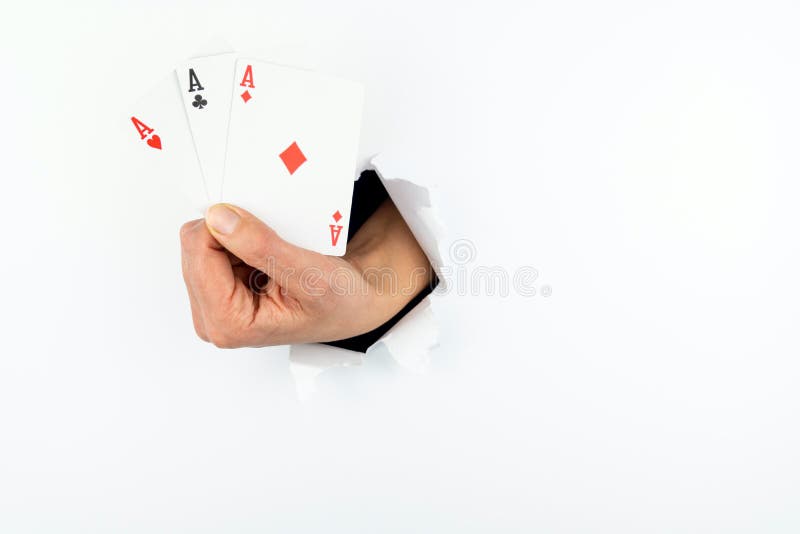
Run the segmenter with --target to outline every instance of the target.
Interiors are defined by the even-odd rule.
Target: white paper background
[[[5,7],[0,27],[3,201],[3,255],[0,264],[0,529],[4,532],[776,532],[800,530],[800,431],[797,424],[800,295],[798,235],[800,80],[799,8],[792,2],[609,2],[381,3],[344,2],[19,3]],[[321,375],[318,395],[309,403],[297,402],[285,349],[221,352],[194,339],[179,269],[178,227],[193,211],[173,183],[158,191],[126,180],[111,121],[184,58],[217,35],[250,54],[362,81],[367,89],[361,159],[380,151],[406,163],[409,178],[439,189],[440,213],[471,267],[537,268],[537,288],[551,287],[552,297],[458,295],[456,288],[436,301],[442,347],[431,355],[431,372],[423,377],[397,368],[387,354],[374,354],[363,366],[332,369]]]

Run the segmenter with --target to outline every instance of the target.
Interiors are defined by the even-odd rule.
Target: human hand
[[[182,269],[189,296],[194,327],[199,337],[222,348],[228,348],[337,340],[354,336],[373,330],[394,316],[431,280],[433,269],[394,205],[387,199],[360,229],[348,245],[348,253],[342,258],[323,255],[295,246],[281,239],[271,228],[242,208],[225,204],[214,205],[206,212],[206,218],[188,222],[181,229]]]

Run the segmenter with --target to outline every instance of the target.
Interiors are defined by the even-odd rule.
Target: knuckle
[[[240,346],[235,338],[223,329],[214,328],[207,331],[207,335],[208,341],[217,347],[217,348],[226,349],[236,348]]]
[[[214,302],[204,307],[203,318],[204,333],[208,341],[219,348],[236,348],[245,346],[248,332],[246,314],[233,302]]]
[[[227,349],[232,348],[237,348],[245,346],[244,337],[240,329],[234,321],[227,317],[223,317],[206,324],[206,336],[210,342],[219,348]]]
[[[276,232],[271,228],[265,225],[261,221],[255,220],[249,220],[247,225],[245,225],[246,233],[248,237],[246,246],[237,252],[240,258],[247,264],[263,271],[267,271],[271,268],[279,264],[281,241]]]
[[[253,267],[263,270],[265,269],[269,262],[271,248],[269,236],[259,235],[249,243],[249,248],[242,253],[242,260],[247,264]]]
[[[180,228],[179,234],[182,242],[186,241],[189,237],[197,221],[190,221],[183,224]]]
[[[209,342],[209,339],[204,329],[197,325],[194,326],[196,334],[201,340],[205,342]]]
[[[195,240],[197,234],[198,224],[203,221],[198,220],[194,220],[185,223],[181,226],[179,235],[180,235],[181,244],[182,248],[187,249],[191,248]]]

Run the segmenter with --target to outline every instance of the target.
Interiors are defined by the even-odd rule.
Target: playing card
[[[221,198],[225,154],[232,93],[230,89],[234,74],[236,53],[226,53],[209,56],[194,58],[177,68],[176,72],[192,137],[209,198],[213,202],[218,202]]]
[[[118,120],[122,157],[125,162],[123,172],[141,188],[147,188],[160,198],[170,195],[171,190],[186,203],[182,206],[175,206],[176,209],[185,211],[186,218],[202,215],[209,204],[185,115],[182,108],[178,84],[171,74],[164,79],[135,104],[129,107],[127,113]]]
[[[275,229],[283,238],[299,246],[326,254],[340,256],[345,253],[363,103],[363,86],[354,82],[254,60],[237,59],[230,119],[223,191],[224,200],[249,210]]]

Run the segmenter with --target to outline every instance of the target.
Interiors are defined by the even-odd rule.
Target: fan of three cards
[[[325,254],[340,256],[345,253],[364,95],[363,87],[357,83],[312,72],[242,57],[236,54],[221,54],[191,60],[176,70],[189,128],[209,203],[224,201],[243,207],[262,219],[287,240],[299,246]],[[145,116],[133,115],[131,121],[148,149],[160,152],[168,151],[168,141]]]

